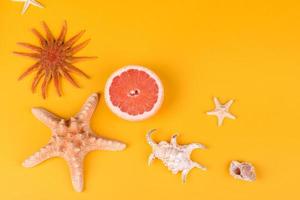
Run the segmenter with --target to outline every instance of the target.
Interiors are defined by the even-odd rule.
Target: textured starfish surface
[[[255,181],[256,179],[256,175],[254,166],[251,163],[247,162],[232,161],[230,164],[229,171],[231,176],[235,177],[234,178],[246,181]]]
[[[13,53],[23,56],[31,57],[37,61],[23,73],[19,78],[19,80],[23,79],[26,76],[33,72],[36,72],[31,88],[33,93],[41,80],[44,79],[41,87],[42,93],[43,98],[46,98],[46,91],[48,86],[52,79],[53,79],[56,90],[59,96],[61,96],[61,90],[60,81],[62,77],[69,81],[74,87],[80,87],[78,85],[70,74],[72,72],[76,73],[85,77],[88,78],[88,75],[76,67],[75,68],[74,63],[80,61],[88,59],[95,58],[96,57],[77,57],[73,55],[75,54],[83,48],[89,43],[90,39],[76,45],[77,41],[81,38],[85,31],[80,32],[74,36],[67,40],[65,39],[67,31],[67,26],[66,22],[64,23],[61,31],[58,37],[56,39],[45,22],[42,23],[46,33],[46,37],[42,36],[42,34],[35,29],[32,29],[32,32],[36,35],[40,42],[40,46],[38,46],[26,43],[17,43],[24,47],[33,51],[33,53],[15,52]]]
[[[219,100],[215,97],[214,96],[215,109],[212,111],[207,112],[208,115],[212,115],[217,117],[218,121],[218,126],[220,126],[222,125],[224,120],[226,117],[232,119],[236,119],[236,117],[229,112],[230,106],[232,105],[233,101],[233,100],[228,101],[226,104],[222,105]]]
[[[18,2],[24,2],[24,5],[21,13],[24,14],[25,14],[31,4],[32,5],[40,8],[44,8],[42,4],[35,0],[13,0],[11,1]]]
[[[52,130],[52,136],[49,142],[37,152],[23,162],[23,167],[32,167],[52,157],[63,157],[67,162],[70,169],[73,187],[77,192],[81,192],[83,188],[83,162],[85,155],[91,151],[100,150],[121,151],[127,146],[120,142],[103,138],[96,135],[91,129],[89,123],[98,102],[98,94],[93,94],[88,99],[79,112],[68,120],[63,119],[53,114],[42,108],[33,108],[32,111],[34,115],[48,127]]]
[[[152,130],[147,133],[146,138],[148,143],[152,148],[153,151],[148,160],[148,165],[151,165],[152,161],[156,158],[160,159],[163,163],[173,174],[177,174],[180,171],[182,171],[182,181],[185,182],[188,174],[194,167],[204,170],[206,170],[206,168],[198,163],[191,160],[190,155],[194,149],[205,149],[205,146],[201,144],[197,143],[193,143],[185,145],[178,145],[177,142],[177,134],[174,134],[171,139],[170,143],[166,142],[167,141],[162,141],[158,144],[153,141],[151,137],[152,133],[156,130]]]

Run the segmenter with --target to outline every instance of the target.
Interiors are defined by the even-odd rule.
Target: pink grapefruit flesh
[[[113,73],[108,80],[106,84],[105,91],[105,100],[111,111],[120,117],[127,120],[134,121],[142,120],[150,117],[156,113],[160,107],[162,103],[163,99],[163,87],[161,82],[157,75],[153,72],[145,67],[131,65],[120,69]]]

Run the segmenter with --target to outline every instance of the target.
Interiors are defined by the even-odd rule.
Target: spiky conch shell
[[[182,181],[186,183],[186,178],[190,170],[195,167],[204,170],[206,170],[206,168],[198,163],[191,160],[190,157],[191,152],[195,149],[205,149],[205,146],[201,144],[197,143],[193,143],[185,145],[178,145],[177,142],[177,134],[174,134],[171,139],[170,143],[163,141],[157,144],[152,140],[151,136],[155,130],[155,128],[147,133],[146,137],[147,143],[151,146],[153,151],[151,155],[149,157],[148,162],[149,166],[155,158],[156,158],[160,159],[169,170],[174,174],[176,174],[181,171],[182,173]]]

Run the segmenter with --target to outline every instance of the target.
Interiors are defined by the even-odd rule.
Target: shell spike
[[[187,176],[190,171],[190,169],[185,169],[184,171],[183,169],[181,176],[183,184],[184,183],[186,183]]]
[[[198,168],[205,171],[207,170],[207,168],[196,162],[193,162],[194,167]]]
[[[170,143],[175,146],[177,145],[177,138],[179,134],[176,133],[172,135]]]
[[[192,153],[193,150],[198,149],[205,149],[207,148],[203,145],[198,143],[192,143],[188,145],[187,146],[187,151],[190,153]]]
[[[151,135],[154,134],[152,133],[156,131],[156,129],[153,129],[149,131],[146,136],[147,141],[149,145],[153,148],[157,145],[153,139],[152,140]]]
[[[155,158],[155,156],[153,152],[149,157],[148,160],[148,166],[150,166]]]

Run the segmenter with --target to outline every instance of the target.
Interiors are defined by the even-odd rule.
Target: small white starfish
[[[24,2],[24,4],[21,14],[25,14],[25,13],[31,4],[32,5],[40,8],[44,8],[44,6],[42,4],[35,0],[11,0],[14,2]]]
[[[233,102],[233,100],[228,101],[226,104],[222,105],[218,99],[219,98],[214,97],[215,109],[212,111],[207,112],[208,115],[213,115],[217,117],[218,119],[218,126],[221,126],[223,123],[224,118],[236,119],[236,117],[229,112],[229,109]]]

